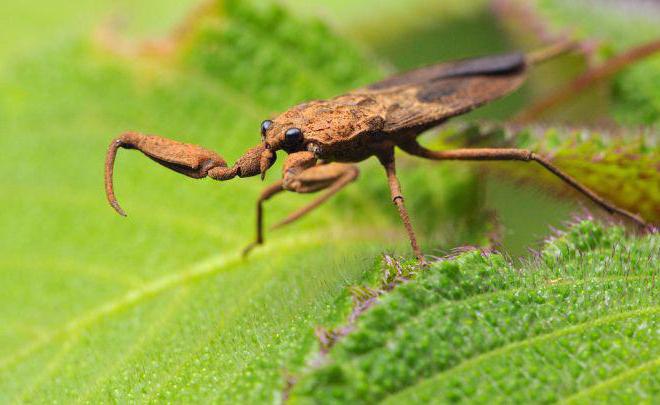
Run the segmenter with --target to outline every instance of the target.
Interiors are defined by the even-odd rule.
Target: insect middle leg
[[[420,248],[419,248],[416,236],[410,220],[408,212],[404,202],[404,198],[401,191],[400,183],[396,175],[396,170],[394,154],[394,149],[392,148],[379,154],[378,157],[386,172],[388,180],[388,184],[390,189],[392,200],[398,210],[400,216],[408,235],[412,249],[420,264],[424,264],[425,260]]]
[[[587,197],[610,214],[618,214],[634,222],[643,228],[649,226],[641,217],[628,211],[618,207],[599,196],[594,192],[558,168],[545,158],[525,149],[505,148],[487,148],[459,149],[440,151],[435,151],[425,148],[415,141],[406,144],[400,145],[401,149],[413,155],[432,160],[457,160],[480,161],[511,161],[536,162],[563,181],[579,192]]]
[[[302,217],[325,202],[347,185],[355,180],[359,174],[359,169],[354,165],[334,163],[313,166],[309,168],[300,170],[296,167],[285,172],[284,179],[276,182],[264,189],[257,202],[257,225],[255,241],[244,249],[243,254],[247,255],[253,248],[264,243],[263,230],[263,203],[275,195],[285,190],[300,193],[312,193],[325,190],[323,194],[308,204],[292,213],[284,219],[274,225],[269,229],[276,229],[291,223]]]

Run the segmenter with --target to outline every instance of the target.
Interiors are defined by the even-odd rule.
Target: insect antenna
[[[546,61],[565,53],[577,50],[579,46],[578,42],[571,40],[560,40],[546,47],[529,53],[525,55],[526,62],[530,65],[535,65]]]

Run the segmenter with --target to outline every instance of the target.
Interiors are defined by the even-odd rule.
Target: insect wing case
[[[397,75],[357,91],[356,93],[368,94],[385,107],[385,132],[394,132],[419,127],[430,127],[451,117],[465,113],[483,104],[508,94],[516,89],[524,82],[527,70],[524,55],[519,52],[500,55],[460,60],[428,66]]]

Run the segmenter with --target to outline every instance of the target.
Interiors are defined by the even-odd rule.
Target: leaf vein
[[[0,371],[4,370],[48,344],[62,336],[73,334],[93,324],[103,317],[135,304],[174,287],[187,284],[195,280],[209,276],[230,268],[242,262],[242,256],[238,253],[222,254],[210,257],[193,265],[187,270],[161,277],[139,288],[130,290],[121,297],[107,302],[70,321],[62,328],[30,343],[23,348],[18,350],[16,354],[0,360]],[[294,245],[299,246],[308,246],[322,243],[327,239],[319,236],[313,237],[306,235],[302,237],[289,238],[268,245],[253,254],[256,256],[263,256],[273,251],[277,251],[284,246]]]
[[[623,319],[637,317],[654,314],[660,312],[660,306],[651,306],[651,307],[640,309],[621,312],[580,323],[572,326],[562,328],[555,331],[519,341],[485,352],[433,376],[425,378],[413,384],[401,391],[388,394],[382,401],[388,402],[397,396],[402,395],[423,384],[427,384],[431,382],[454,373],[473,367],[489,359],[518,349],[564,336],[580,332],[592,327],[606,325]]]
[[[582,403],[592,395],[601,391],[604,391],[624,382],[645,372],[660,367],[660,357],[656,357],[633,368],[626,370],[600,382],[576,392],[570,396],[562,400],[561,403]]]

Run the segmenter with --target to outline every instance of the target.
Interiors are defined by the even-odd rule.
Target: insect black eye
[[[266,134],[266,133],[271,127],[273,123],[271,120],[266,120],[262,122],[261,127],[261,134],[263,138]]]
[[[286,131],[285,136],[285,142],[288,144],[293,144],[299,142],[303,139],[303,135],[301,130],[298,128],[291,128]]]

